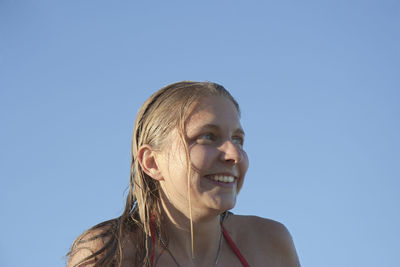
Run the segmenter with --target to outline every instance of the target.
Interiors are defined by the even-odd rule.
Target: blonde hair
[[[191,170],[189,155],[185,138],[185,122],[190,109],[200,98],[210,96],[224,96],[231,100],[239,112],[239,107],[236,101],[225,88],[218,84],[210,82],[183,81],[168,85],[153,94],[142,106],[137,115],[133,132],[131,156],[130,182],[128,196],[123,214],[118,218],[104,222],[89,229],[75,240],[68,255],[73,255],[79,249],[79,245],[93,239],[107,237],[107,241],[103,248],[86,258],[82,262],[96,259],[95,266],[120,266],[123,255],[123,245],[121,240],[128,234],[134,231],[136,239],[135,243],[136,247],[135,266],[148,266],[150,261],[150,245],[149,238],[151,234],[150,223],[154,223],[158,233],[162,236],[168,238],[161,224],[163,220],[160,199],[160,187],[158,181],[154,180],[143,171],[137,159],[137,154],[140,147],[147,144],[156,149],[162,148],[169,133],[176,127],[179,131],[181,139],[186,149],[187,166],[189,179]],[[94,236],[89,235],[99,229],[103,230]],[[190,205],[190,193],[189,195],[189,209]]]

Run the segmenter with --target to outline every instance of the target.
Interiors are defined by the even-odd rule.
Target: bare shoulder
[[[74,242],[68,254],[68,260],[67,267],[87,267],[92,266],[103,256],[108,246],[112,245],[112,229],[115,222],[111,220],[97,225],[91,228],[79,236]]]
[[[230,214],[226,220],[230,220],[233,225],[241,227],[247,234],[251,231],[257,232],[257,234],[279,235],[280,234],[286,235],[288,232],[287,228],[281,223],[273,220],[260,217],[256,216],[240,215]]]
[[[232,236],[243,244],[244,250],[250,254],[256,250],[258,255],[265,255],[263,260],[269,262],[269,266],[300,266],[292,238],[287,228],[282,223],[269,219],[253,216],[232,215],[227,218],[226,223],[232,233]],[[256,257],[255,255],[251,255],[252,259]]]

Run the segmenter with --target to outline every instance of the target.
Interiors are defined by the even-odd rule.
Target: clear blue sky
[[[123,211],[124,191],[128,184],[131,134],[136,113],[140,105],[152,92],[169,83],[181,80],[209,80],[223,84],[238,99],[242,109],[242,123],[246,131],[246,146],[250,159],[250,168],[234,213],[253,214],[282,221],[292,233],[302,265],[314,267],[399,266],[400,184],[400,2],[396,0],[354,1],[128,1],[91,1],[0,0],[0,204],[1,212],[0,267],[29,266],[51,267],[64,265],[63,256],[77,235],[98,222],[118,216]]]

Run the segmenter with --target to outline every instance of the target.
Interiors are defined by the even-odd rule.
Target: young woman
[[[286,228],[280,223],[259,217],[235,215],[227,211],[234,207],[237,195],[242,187],[248,166],[248,158],[243,148],[244,132],[241,126],[239,106],[226,89],[216,83],[183,81],[169,85],[156,92],[146,101],[138,113],[133,133],[130,184],[125,210],[120,217],[99,224],[88,230],[76,239],[68,255],[68,267],[97,266],[269,266],[280,266],[291,267],[300,266],[291,237]]]

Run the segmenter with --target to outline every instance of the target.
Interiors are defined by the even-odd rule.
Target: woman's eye
[[[202,135],[198,138],[200,141],[214,141],[216,139],[214,134],[210,133],[207,133]]]
[[[243,146],[244,142],[244,141],[243,137],[239,136],[235,136],[237,137],[232,137],[232,139],[233,143],[239,145],[241,147]]]

